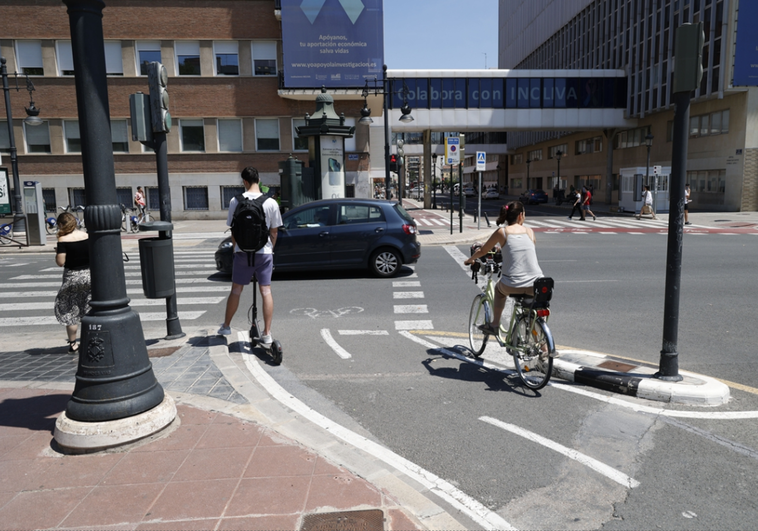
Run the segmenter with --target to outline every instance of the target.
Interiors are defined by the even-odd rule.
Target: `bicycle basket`
[[[552,297],[554,285],[553,279],[549,277],[543,277],[534,281],[534,297],[535,303],[546,303],[550,301]]]

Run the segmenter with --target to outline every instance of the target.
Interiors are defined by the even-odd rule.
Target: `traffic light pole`
[[[463,231],[464,203],[463,186],[462,182],[463,170],[463,158],[461,155],[461,159],[459,163],[459,232],[462,233]]]
[[[154,133],[154,147],[156,154],[157,177],[160,202],[160,220],[171,223],[171,203],[169,183],[169,176],[167,158],[167,145],[165,132]],[[174,285],[173,293],[166,298],[166,319],[167,335],[165,339],[169,340],[181,338],[186,335],[182,330],[178,315],[176,290]],[[171,238],[171,234],[161,230],[159,234],[159,238]]]

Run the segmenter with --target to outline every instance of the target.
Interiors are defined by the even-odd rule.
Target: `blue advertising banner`
[[[281,0],[281,15],[282,23],[284,87],[291,88],[346,87],[363,87],[365,79],[381,79],[383,60],[383,0]]]
[[[758,1],[743,1],[739,3],[739,8],[734,68],[733,73],[733,86],[758,86],[758,33],[754,31],[753,25],[758,19]]]

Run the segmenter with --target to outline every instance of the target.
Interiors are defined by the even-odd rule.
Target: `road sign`
[[[476,154],[476,171],[485,171],[486,169],[486,152],[481,151],[477,151]]]
[[[446,164],[460,164],[460,137],[445,137],[445,158]]]

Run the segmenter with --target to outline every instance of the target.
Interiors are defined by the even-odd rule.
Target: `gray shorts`
[[[253,265],[249,265],[248,254],[244,252],[234,252],[232,280],[233,284],[248,285],[251,281],[253,274],[255,274],[258,283],[262,286],[270,286],[273,269],[273,254],[262,254],[254,253]]]

